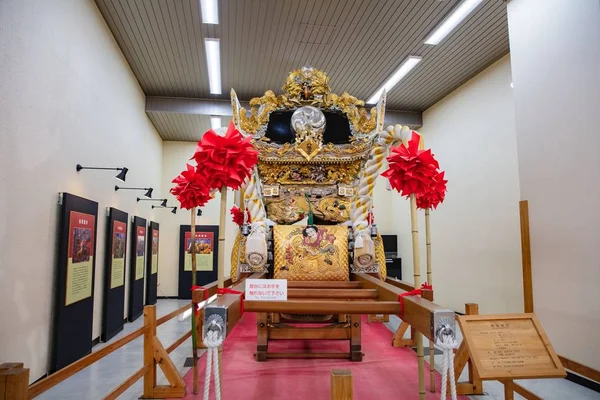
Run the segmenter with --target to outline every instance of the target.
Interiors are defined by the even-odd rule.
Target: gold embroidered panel
[[[344,226],[324,226],[274,225],[274,247],[275,251],[274,278],[279,279],[286,279],[296,281],[349,281],[348,248],[348,228]]]
[[[264,200],[268,218],[278,224],[291,224],[299,221],[303,219],[308,215],[309,207],[308,202],[305,196],[301,194],[286,194],[276,197],[266,197]],[[350,199],[339,197],[335,195],[325,195],[324,197],[318,198],[310,198],[311,206],[316,219],[337,223],[342,223],[350,220]]]

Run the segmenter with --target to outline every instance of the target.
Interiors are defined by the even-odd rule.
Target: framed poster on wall
[[[59,193],[60,213],[58,235],[59,244],[56,271],[56,296],[55,300],[51,373],[75,361],[91,352],[92,344],[92,328],[96,238],[98,203],[90,200],[66,193]]]
[[[102,316],[103,314],[101,338],[103,342],[107,341],[123,329],[124,321],[125,272],[126,258],[128,214],[115,208],[107,208],[107,228],[105,252],[105,263],[103,309]]]
[[[217,280],[218,254],[218,248],[219,226],[214,225],[206,226],[197,225],[195,228],[195,239],[192,241],[190,225],[182,225],[180,228],[179,271],[179,285],[178,296],[182,299],[191,299],[192,271],[191,245],[195,246],[197,272],[196,277],[197,285],[204,285]]]
[[[148,228],[148,237],[146,265],[146,305],[151,305],[156,304],[157,298],[157,293],[158,261],[159,239],[159,224],[155,222],[150,222]]]
[[[130,273],[129,286],[129,306],[128,321],[133,321],[142,315],[144,303],[144,283],[145,267],[146,245],[147,220],[136,216],[132,218],[131,240]]]

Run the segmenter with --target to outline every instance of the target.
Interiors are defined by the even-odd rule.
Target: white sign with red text
[[[247,279],[245,287],[245,300],[268,301],[283,301],[287,300],[287,279]]]

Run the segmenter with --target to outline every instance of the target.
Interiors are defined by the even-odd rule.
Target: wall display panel
[[[54,309],[54,320],[52,344],[51,372],[57,371],[91,352],[92,346],[93,302],[96,238],[98,203],[90,200],[66,193],[59,194],[60,214],[58,232],[58,253],[56,271],[56,291]]]
[[[213,282],[217,280],[218,248],[219,226],[214,225],[206,226],[201,226],[197,225],[195,228],[195,240],[194,240],[197,271],[196,274],[196,281],[197,285],[204,285]],[[192,274],[192,258],[190,252],[192,244],[191,229],[191,225],[181,225],[180,230],[179,271],[179,283],[178,296],[182,299],[191,299]]]
[[[131,231],[131,246],[129,282],[129,306],[128,321],[132,322],[142,315],[144,303],[144,284],[145,266],[147,231],[147,220],[136,216],[133,219]]]
[[[148,226],[147,250],[146,265],[146,305],[151,305],[156,304],[157,298],[157,290],[158,284],[157,280],[158,274],[158,262],[159,240],[159,224],[155,222],[150,222]]]
[[[127,239],[128,214],[115,208],[109,208],[107,211],[107,230],[105,252],[105,266],[104,287],[101,340],[104,342],[111,338],[123,329],[124,321],[125,274]]]

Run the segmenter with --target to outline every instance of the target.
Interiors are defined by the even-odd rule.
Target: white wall
[[[600,329],[600,258],[597,253],[600,242],[600,103],[600,2],[596,0],[548,0],[543,2],[531,0],[512,0],[508,5],[509,32],[511,45],[518,146],[521,198],[529,201],[534,301],[534,308],[558,353],[600,370],[600,347],[596,344]]]
[[[130,169],[127,179],[127,186],[152,186],[158,196],[161,188],[162,142],[144,113],[145,97],[93,1],[71,1],[5,0],[0,3],[0,57],[2,68],[0,76],[0,306],[0,362],[21,361],[30,369],[30,380],[36,380],[47,371],[51,343],[53,288],[55,266],[58,205],[57,192],[70,192],[99,202],[93,325],[94,338],[100,335],[104,268],[105,208],[111,206],[153,220],[149,203],[135,203],[136,192],[114,192],[116,171],[75,171],[76,163],[100,166],[126,166]]]
[[[431,213],[433,283],[437,303],[464,312],[464,302],[479,303],[481,313],[522,312],[523,306],[519,219],[518,209],[519,195],[519,182],[510,63],[508,54],[423,113],[425,148],[431,148],[448,180],[448,191],[445,202]],[[424,234],[424,217],[421,211],[419,220],[422,246],[422,271],[425,270]],[[411,257],[405,257],[404,272],[412,271]],[[410,230],[404,229],[405,243],[410,244]],[[405,222],[410,214],[402,211],[401,220]],[[402,210],[408,210],[408,204],[402,204]]]
[[[191,225],[191,215],[189,210],[178,210],[176,215],[168,213],[161,219],[161,246],[159,254],[158,296],[178,296],[178,277],[180,234],[180,225]],[[187,162],[195,166],[195,161],[189,161],[196,149],[196,143],[186,142],[169,142],[163,142],[162,186],[169,204],[179,205],[175,197],[169,193],[169,189],[174,186],[171,181],[184,170]],[[230,276],[230,257],[233,244],[239,228],[231,220],[230,210],[234,204],[234,192],[229,189],[228,194],[226,214],[225,259],[225,277]],[[196,218],[196,224],[201,225],[219,225],[220,211],[220,193],[219,193],[202,208],[203,215]]]

